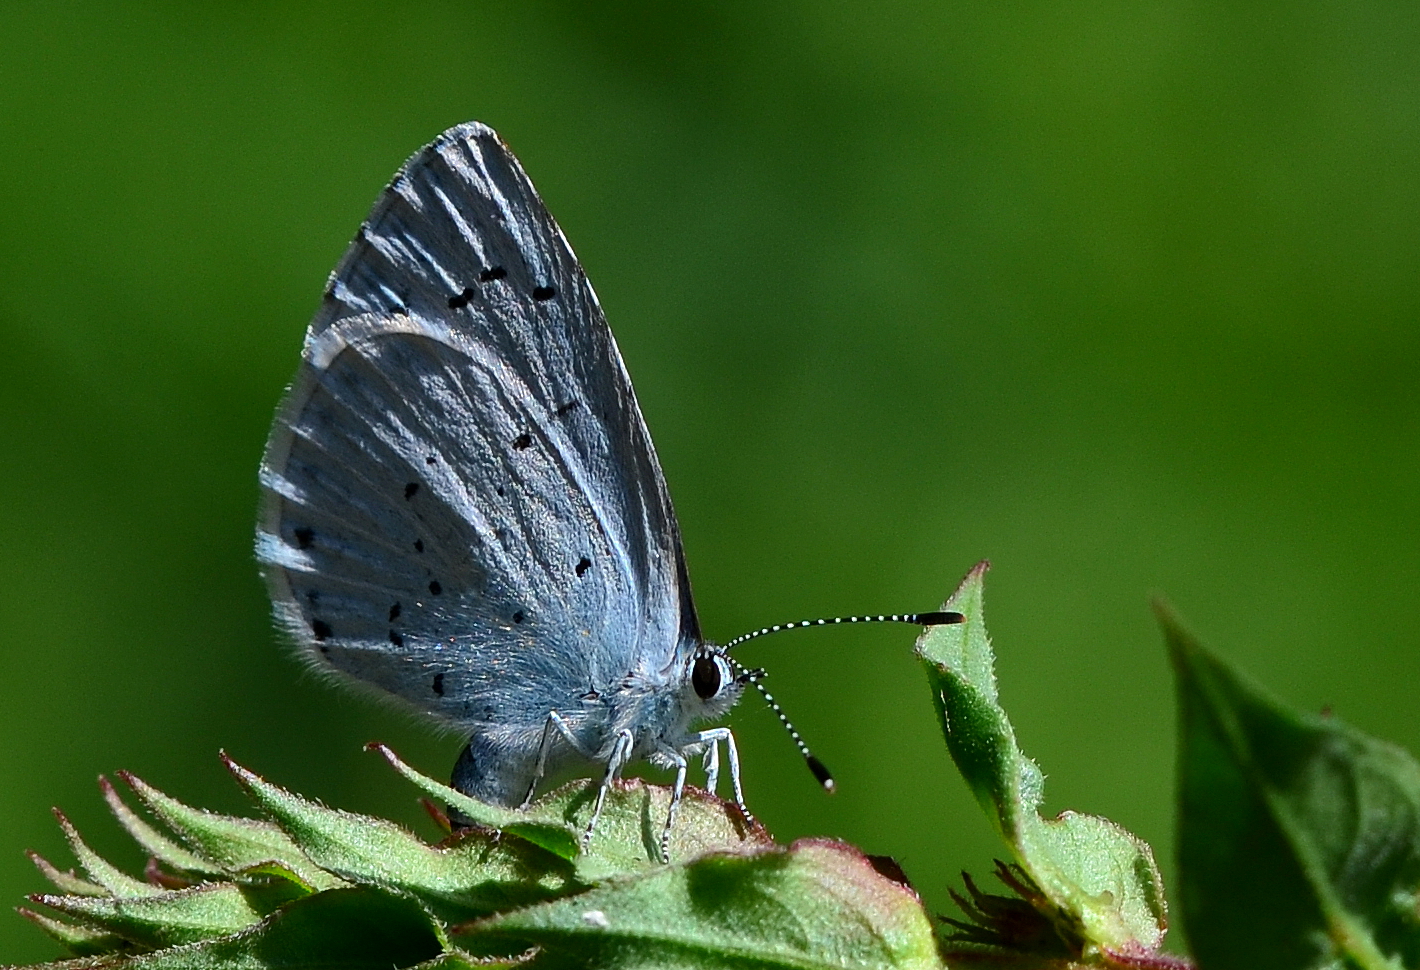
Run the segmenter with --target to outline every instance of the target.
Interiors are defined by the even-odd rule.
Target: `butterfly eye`
[[[693,666],[691,679],[692,685],[698,697],[705,701],[711,699],[719,693],[722,685],[722,677],[721,666],[723,662],[713,656],[701,656],[696,658]]]

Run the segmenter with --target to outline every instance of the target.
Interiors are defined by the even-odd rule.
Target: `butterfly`
[[[657,456],[616,343],[583,269],[518,162],[492,129],[471,122],[450,129],[409,159],[386,188],[329,280],[320,309],[307,330],[300,368],[274,421],[259,474],[263,496],[255,544],[278,622],[313,667],[412,706],[462,730],[469,739],[453,770],[453,787],[486,803],[526,807],[543,777],[570,768],[600,765],[602,778],[584,840],[590,839],[609,788],[628,765],[644,759],[676,773],[660,854],[665,857],[690,758],[702,757],[710,791],[716,787],[724,745],[735,802],[746,816],[735,737],[726,727],[701,727],[724,716],[764,673],[744,667],[701,636],[678,525]],[[827,788],[833,780],[794,732],[799,748]],[[910,614],[881,618],[926,623],[948,614]]]

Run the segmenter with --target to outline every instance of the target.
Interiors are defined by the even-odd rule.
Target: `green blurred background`
[[[188,801],[232,811],[243,804],[215,758],[220,747],[277,782],[339,805],[420,822],[413,792],[359,746],[382,738],[435,775],[449,769],[459,743],[312,681],[277,647],[251,553],[258,455],[326,276],[396,166],[446,126],[474,118],[493,124],[516,150],[585,263],[623,348],[676,499],[706,632],[721,639],[766,623],[826,614],[932,608],[978,557],[994,560],[987,601],[1004,699],[1025,747],[1048,771],[1048,806],[1108,814],[1151,842],[1172,877],[1173,695],[1148,596],[1164,591],[1208,640],[1300,708],[1330,708],[1364,729],[1418,750],[1420,379],[1420,6],[1397,2],[767,3],[43,4],[12,0],[0,8],[0,393],[3,397],[0,609],[0,902],[44,888],[21,849],[71,861],[47,808],[61,804],[96,845],[132,867],[142,862],[104,813],[93,778],[126,767]],[[788,634],[745,650],[841,783],[837,797],[823,797],[770,716],[751,700],[736,712],[749,802],[780,838],[831,834],[898,858],[938,911],[963,866],[983,875],[1000,849],[945,756],[906,628]],[[37,929],[0,916],[0,963],[55,955]]]

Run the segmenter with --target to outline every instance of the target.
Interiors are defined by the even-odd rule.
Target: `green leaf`
[[[74,954],[81,956],[113,953],[129,945],[122,937],[106,931],[64,922],[22,906],[15,909],[20,915],[30,921]]]
[[[599,781],[574,781],[539,798],[522,812],[485,805],[414,771],[383,745],[373,745],[398,771],[428,793],[489,826],[523,837],[565,859],[574,860],[577,879],[587,884],[618,875],[661,867],[659,844],[669,804],[670,790],[635,779],[620,780],[610,789],[597,828],[585,853],[579,849],[581,835],[590,819]],[[746,824],[736,807],[696,788],[686,787],[668,850],[672,864],[710,852],[772,846],[772,841],[759,823]],[[575,837],[569,855],[566,837]]]
[[[608,792],[603,811],[587,850],[575,860],[577,877],[586,884],[622,875],[664,869],[659,849],[672,790],[634,778],[617,781]],[[685,862],[711,852],[738,852],[775,845],[759,822],[747,825],[737,807],[697,788],[686,787],[668,846],[670,864]],[[573,781],[545,795],[529,808],[549,816],[563,818],[580,832],[589,821],[599,781]]]
[[[565,859],[571,860],[580,853],[580,833],[564,821],[541,813],[525,812],[486,804],[425,776],[404,763],[393,751],[383,744],[373,743],[366,748],[380,753],[395,770],[431,796],[444,802],[478,824],[519,836]]]
[[[212,862],[189,852],[156,830],[127,806],[107,778],[100,776],[99,783],[103,796],[111,812],[124,828],[149,854],[173,867],[186,872],[208,875],[220,875],[222,870]]]
[[[1181,723],[1179,836],[1182,904],[1191,945],[1202,967],[1292,968],[1341,966],[1377,970],[1420,966],[1420,767],[1408,753],[1334,719],[1290,711],[1201,646],[1165,605],[1157,606],[1177,675]]]
[[[28,850],[26,854],[47,879],[66,894],[100,896],[109,895],[109,890],[103,886],[80,877],[71,870],[60,870],[33,850]]]
[[[364,970],[388,970],[426,965],[454,970],[459,962],[433,963],[445,955],[445,938],[427,912],[414,901],[371,888],[361,887],[331,890],[297,900],[244,931],[220,938],[131,957],[106,958],[94,963],[76,961],[47,965],[50,970],[69,970],[89,966],[112,970]]]
[[[38,895],[31,898],[95,930],[104,931],[149,949],[185,944],[230,934],[256,923],[270,911],[257,908],[240,886],[229,883],[205,885],[138,898]]]
[[[109,863],[88,847],[65,815],[57,808],[52,811],[60,825],[65,837],[81,866],[93,881],[115,896],[137,897],[161,894],[167,890],[131,877]]]
[[[330,809],[267,782],[230,760],[227,766],[259,806],[276,821],[313,863],[350,881],[376,885],[417,896],[445,921],[467,921],[496,911],[543,900],[586,887],[573,878],[573,864],[522,839],[481,830],[468,830],[442,846],[428,845],[408,830],[382,819]]]
[[[735,966],[811,968],[826,967],[941,968],[933,930],[913,890],[878,873],[868,859],[851,847],[828,841],[804,841],[786,849],[710,855],[683,865],[662,866],[643,875],[618,880],[576,896],[497,916],[462,928],[461,942],[470,950],[500,952],[536,945],[540,950],[532,967],[701,968]]]
[[[924,663],[949,751],[967,783],[1024,870],[1053,907],[1047,913],[1062,939],[1086,956],[1093,951],[1128,959],[1157,953],[1167,925],[1162,883],[1149,846],[1116,824],[1099,817],[1066,811],[1053,820],[1040,817],[1044,778],[1040,768],[1019,750],[1012,726],[999,702],[994,672],[994,658],[983,615],[983,578],[989,564],[983,562],[974,568],[942,609],[963,613],[964,623],[930,627],[917,640],[917,653]]]
[[[165,794],[133,775],[122,771],[120,775],[154,816],[180,837],[194,852],[233,874],[271,862],[279,863],[313,888],[321,890],[344,885],[343,881],[322,870],[305,857],[287,835],[270,822],[223,815],[191,808]]]

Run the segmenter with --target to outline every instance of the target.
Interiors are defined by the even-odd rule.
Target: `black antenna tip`
[[[965,618],[962,613],[951,611],[936,611],[916,614],[916,618],[922,625],[928,626],[965,623]]]
[[[810,754],[806,756],[807,765],[815,777],[826,791],[832,794],[836,789],[836,784],[831,774],[824,764],[816,757]]]

